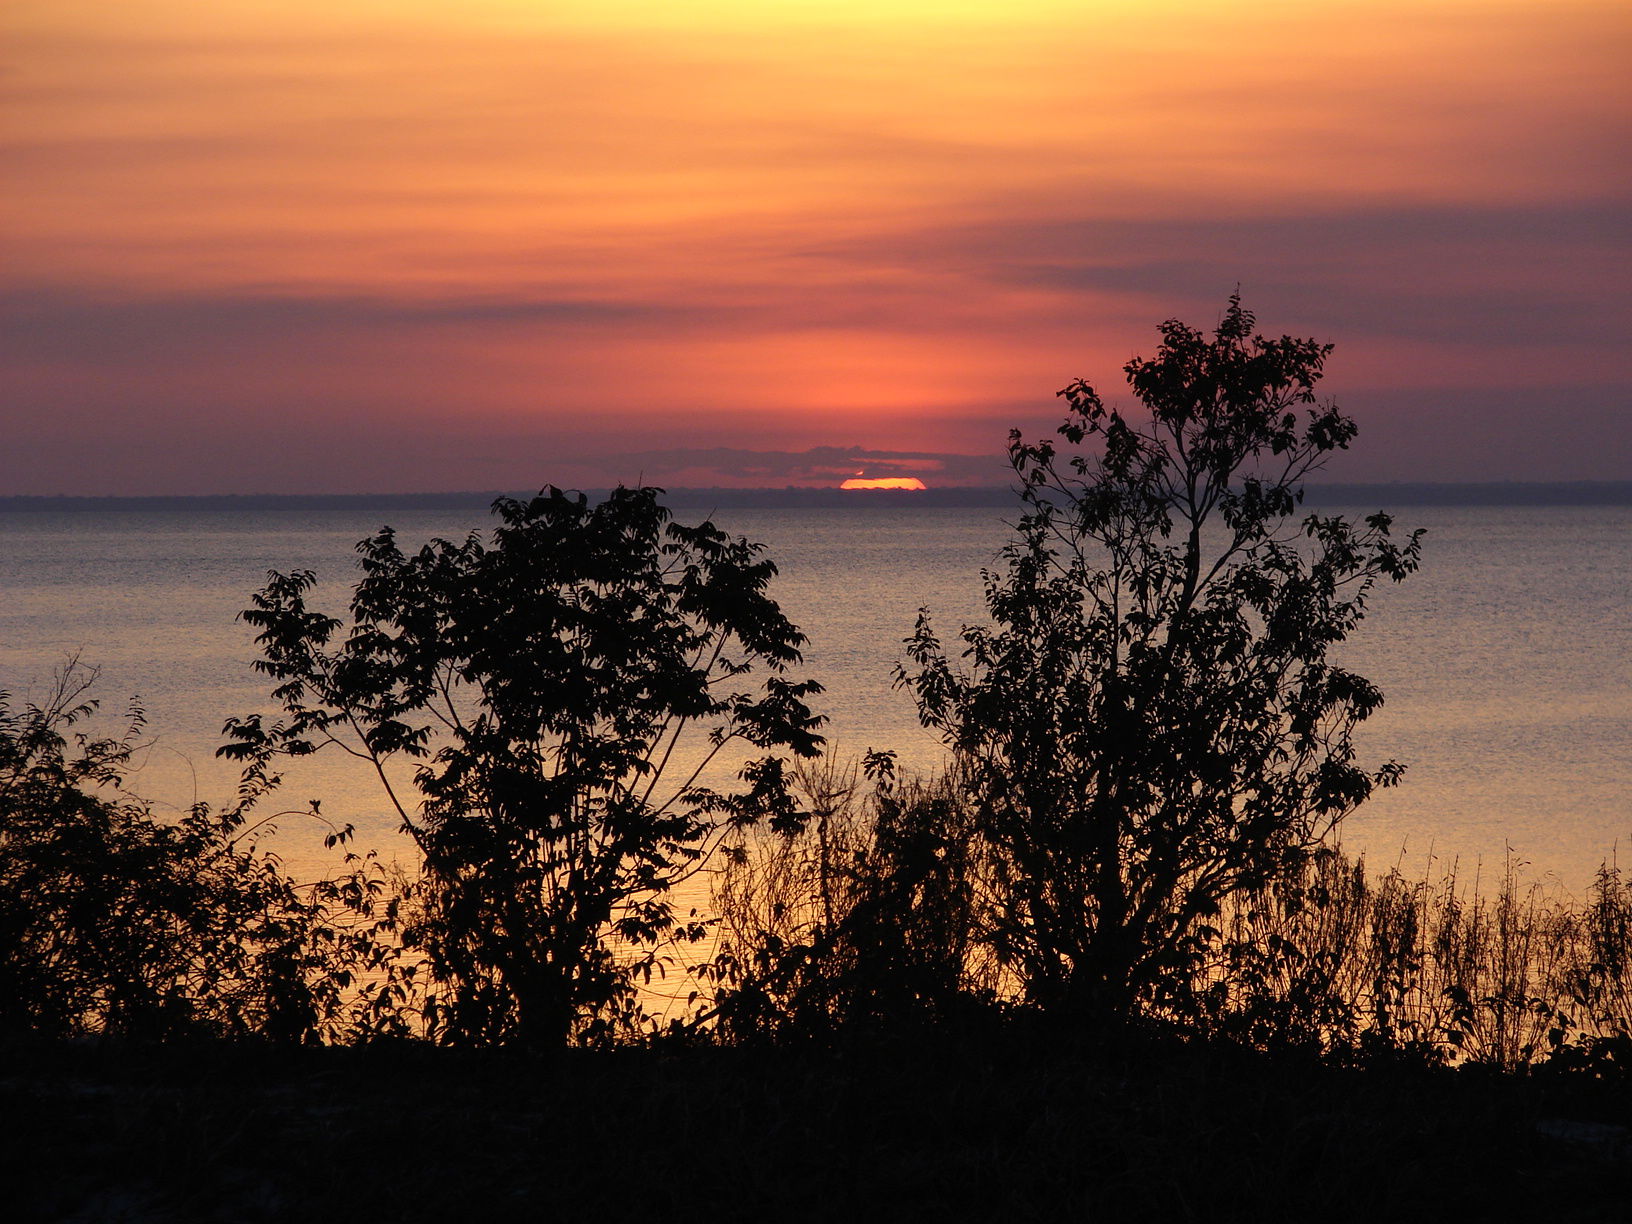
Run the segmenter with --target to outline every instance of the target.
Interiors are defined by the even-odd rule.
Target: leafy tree
[[[550,488],[531,501],[499,500],[492,540],[437,541],[405,554],[390,528],[363,542],[349,625],[306,607],[311,573],[275,574],[242,618],[260,630],[261,671],[275,679],[285,717],[270,726],[257,716],[228,722],[225,754],[245,761],[247,798],[276,783],[271,760],[337,745],[371,763],[423,858],[426,916],[404,936],[424,951],[444,992],[438,1024],[452,1040],[550,1045],[597,1036],[634,1011],[634,976],[657,969],[662,941],[700,937],[701,924],[675,916],[670,890],[700,869],[727,832],[766,818],[779,830],[799,824],[777,748],[812,757],[822,742],[805,702],[820,686],[786,678],[804,640],[765,592],[776,568],[757,547],[706,523],[691,528],[671,521],[654,488],[618,489],[600,505]],[[418,802],[392,782],[392,759],[415,761]]]
[[[939,731],[972,781],[997,880],[993,919],[997,949],[1038,1005],[1121,1018],[1190,974],[1223,900],[1291,872],[1373,788],[1398,779],[1394,762],[1368,771],[1356,763],[1350,734],[1383,700],[1375,686],[1332,661],[1332,650],[1359,624],[1376,578],[1400,579],[1418,567],[1420,531],[1398,542],[1384,513],[1363,520],[1297,514],[1303,478],[1355,435],[1353,422],[1314,394],[1330,345],[1256,335],[1254,318],[1234,296],[1211,338],[1175,320],[1163,323],[1157,357],[1128,363],[1125,375],[1144,413],[1125,417],[1080,379],[1061,391],[1070,412],[1058,431],[1070,450],[1011,434],[1009,454],[1025,509],[1005,554],[1006,572],[986,574],[991,625],[962,630],[966,669],[954,663],[922,613],[899,680],[914,689],[925,725]]]
[[[14,709],[0,691],[0,1028],[57,1036],[100,1034],[151,1040],[188,1036],[258,1036],[297,1042],[337,1036],[379,999],[355,988],[361,973],[386,974],[393,912],[378,872],[355,858],[353,870],[341,878],[298,887],[272,855],[256,848],[256,832],[235,815],[196,806],[175,820],[164,820],[122,790],[122,778],[143,719],[136,709],[124,737],[96,739],[74,730],[96,707],[86,696],[96,673],[72,662],[45,703]]]

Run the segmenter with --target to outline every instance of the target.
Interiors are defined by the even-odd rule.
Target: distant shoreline
[[[468,509],[485,510],[498,496],[530,496],[530,492],[465,491],[459,492],[370,494],[256,494],[144,496],[0,496],[0,512],[277,511],[281,510]],[[1579,482],[1369,483],[1336,483],[1308,486],[1306,501],[1313,506],[1583,506],[1632,505],[1632,480]],[[1011,507],[1017,503],[1013,490],[1007,486],[934,488],[923,491],[842,491],[836,488],[678,488],[667,490],[664,501],[670,506],[689,508],[747,508],[930,507]]]

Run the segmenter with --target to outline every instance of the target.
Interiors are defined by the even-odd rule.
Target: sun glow
[[[922,480],[915,477],[868,478],[852,477],[843,481],[839,487],[843,490],[877,490],[926,491],[927,487]]]

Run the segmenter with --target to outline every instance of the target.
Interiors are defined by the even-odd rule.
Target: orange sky
[[[932,484],[1002,480],[996,456],[1010,426],[1047,430],[1059,415],[1052,392],[1079,375],[1119,393],[1121,366],[1169,315],[1210,324],[1237,283],[1265,327],[1337,342],[1327,386],[1362,423],[1360,445],[1334,475],[1356,479],[1631,478],[1632,13],[1623,2],[1512,4],[1495,0],[1335,3],[784,2],[608,3],[250,0],[12,0],[0,18],[0,219],[7,237],[0,494],[519,489],[550,483],[787,484],[916,471]]]

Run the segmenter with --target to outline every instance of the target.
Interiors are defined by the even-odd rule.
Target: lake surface
[[[1375,798],[1345,825],[1345,844],[1415,872],[1460,859],[1464,875],[1499,873],[1508,852],[1577,892],[1632,830],[1632,507],[1394,507],[1400,527],[1429,528],[1423,571],[1402,585],[1378,589],[1369,619],[1346,649],[1345,662],[1381,685],[1388,704],[1363,730],[1365,760],[1396,758],[1409,766],[1402,786]],[[0,512],[0,685],[17,700],[43,696],[54,668],[73,652],[99,668],[104,730],[132,696],[147,709],[147,742],[130,788],[166,807],[230,801],[236,773],[213,755],[225,717],[269,709],[265,683],[251,671],[252,633],[234,618],[269,570],[314,569],[322,581],[312,605],[340,614],[354,579],[354,543],[388,521],[407,545],[484,526],[481,516],[448,511],[168,511]],[[805,672],[824,683],[829,738],[842,755],[889,747],[909,766],[931,770],[941,758],[939,743],[918,725],[910,697],[892,687],[891,673],[920,606],[930,607],[946,639],[983,612],[980,569],[992,566],[1008,531],[995,509],[895,507],[732,509],[715,516],[725,528],[765,543],[781,570],[774,594],[810,638]],[[283,802],[293,808],[320,797],[325,814],[356,823],[360,845],[396,847],[395,821],[369,778],[340,760],[321,757],[289,769]],[[315,861],[318,833],[290,820],[280,837],[279,849],[296,865]]]

